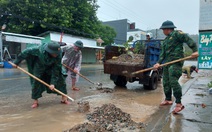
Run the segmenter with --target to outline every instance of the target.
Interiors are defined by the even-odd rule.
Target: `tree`
[[[113,34],[111,37],[109,33],[108,39],[112,41],[115,33],[113,29],[109,27],[105,28],[102,24],[98,19],[96,15],[96,12],[99,7],[96,0],[0,0],[0,12],[2,16],[1,19],[1,24],[7,21],[7,31],[17,33],[32,35],[37,35],[47,31],[53,31],[62,32],[69,34],[75,35],[92,38],[97,38],[99,34],[105,36],[104,32],[108,33],[109,32]]]
[[[98,35],[100,38],[101,36],[101,39],[105,42],[101,45],[105,46],[103,45],[109,45],[115,41],[112,39],[116,37],[116,33],[114,29],[106,25],[104,25],[100,23],[99,25],[100,25],[97,29]]]

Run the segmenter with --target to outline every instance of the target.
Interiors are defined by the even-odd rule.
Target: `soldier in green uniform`
[[[52,93],[59,94],[54,91],[55,87],[59,90],[65,94],[67,94],[65,79],[67,77],[62,74],[62,67],[61,63],[62,55],[61,49],[59,44],[55,42],[51,42],[49,43],[40,45],[40,46],[35,47],[26,49],[18,55],[17,59],[14,62],[15,65],[18,65],[21,61],[25,59],[27,64],[28,70],[29,72],[38,78],[49,84],[50,84],[50,88],[48,88],[43,84],[32,78],[30,78],[30,82],[32,87],[32,93],[31,98],[35,100],[34,101],[31,107],[34,108],[38,107],[38,98],[42,97],[42,93],[47,90],[47,93]],[[62,96],[62,100],[61,103],[65,104],[69,104],[70,103],[65,96]]]
[[[161,27],[160,28],[166,36],[162,45],[162,52],[161,50],[159,61],[154,65],[154,69],[160,67],[160,64],[168,62],[179,59],[184,57],[183,47],[183,43],[185,43],[191,48],[193,52],[191,56],[194,57],[198,57],[197,46],[195,42],[186,34],[181,31],[174,30],[175,26],[172,21],[168,21],[163,22]],[[179,85],[178,80],[182,74],[182,70],[183,62],[179,62],[169,65],[163,67],[163,84],[165,96],[165,100],[160,104],[162,106],[167,105],[171,105],[172,103],[172,91],[176,100],[175,101],[176,105],[174,111],[173,109],[173,113],[177,113],[184,109],[184,107],[181,102],[182,92],[182,90],[180,84]]]

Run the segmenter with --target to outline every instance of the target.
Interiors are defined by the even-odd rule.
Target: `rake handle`
[[[93,84],[96,84],[81,74],[75,71],[71,68],[68,66],[64,64],[62,65],[64,66],[70,70],[77,74],[86,80]]]
[[[9,63],[13,66],[14,66],[18,69],[27,74],[36,80],[40,82],[49,88],[50,88],[50,85],[40,79],[28,72],[22,68],[9,61],[7,62]],[[73,99],[67,95],[63,93],[57,89],[56,88],[53,90],[60,94],[68,98],[73,101],[75,100]]]
[[[185,60],[194,58],[196,57],[189,56],[187,57],[186,57],[172,61],[165,63],[160,65],[159,67],[161,67],[171,64]],[[137,71],[132,73],[132,75],[133,75],[144,72],[149,71],[154,69],[156,68],[153,67],[149,68]]]

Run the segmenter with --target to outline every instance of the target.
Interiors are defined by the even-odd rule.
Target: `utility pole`
[[[3,25],[0,32],[0,62],[3,62],[3,46],[2,35],[2,31],[6,28],[6,24],[3,24]]]
[[[3,52],[2,54],[3,49],[1,48],[3,48],[2,43],[2,32],[0,30],[0,62],[4,61],[3,60]]]
[[[13,14],[10,14],[6,12],[2,14],[1,15],[1,19],[5,20],[4,21],[4,23],[1,28],[0,35],[0,62],[3,62],[3,38],[2,35],[3,37],[2,33],[4,29],[5,30],[7,25],[5,24],[7,24],[9,20],[8,17],[12,15]],[[6,17],[7,18],[4,17],[5,15]]]

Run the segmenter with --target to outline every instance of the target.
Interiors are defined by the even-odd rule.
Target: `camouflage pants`
[[[31,83],[32,87],[32,92],[31,97],[32,99],[36,99],[37,101],[37,99],[42,97],[42,93],[45,91],[50,94],[51,93],[55,94],[60,95],[60,94],[56,92],[51,90],[46,86],[38,81],[32,78],[30,78]],[[37,66],[36,64],[33,70],[33,72],[34,76],[35,76],[42,80],[48,84],[52,83],[51,82],[51,70],[53,70],[49,68],[49,70],[45,69],[46,68],[37,67]],[[65,94],[67,94],[66,84],[65,82],[66,76],[61,73],[58,77],[58,80],[55,86],[55,88],[64,93]]]
[[[173,94],[176,100],[175,99],[175,103],[181,103],[182,91],[182,89],[179,83],[178,82],[179,79],[182,73],[182,65],[183,63],[181,62],[179,63],[177,63],[163,67],[163,81],[164,93],[166,98],[164,99],[169,100],[173,99],[172,98],[172,92],[173,90]]]

